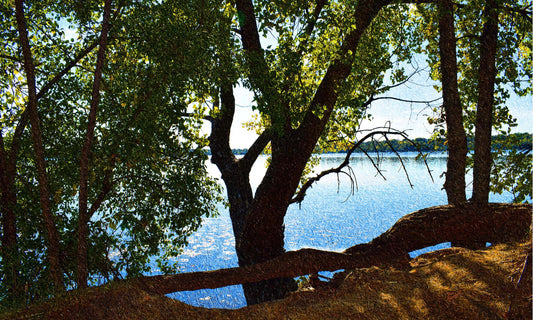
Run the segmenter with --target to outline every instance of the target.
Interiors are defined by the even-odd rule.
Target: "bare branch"
[[[409,184],[412,189],[414,185],[412,183],[409,177],[409,175],[406,169],[402,159],[398,152],[397,151],[392,145],[390,141],[387,136],[383,136],[386,140],[386,142],[396,155],[398,158],[405,173]]]
[[[442,100],[442,97],[430,100],[412,100],[399,98],[393,97],[376,97],[378,98],[373,98],[373,101],[382,100],[391,100],[408,103],[415,104],[428,104],[436,102]]]
[[[199,116],[192,112],[181,112],[177,115],[180,117],[191,118],[197,117]],[[215,119],[213,116],[209,115],[204,115],[199,117],[200,119],[205,120],[211,122],[215,121]]]
[[[348,151],[343,162],[337,167],[326,170],[320,173],[316,176],[310,179],[304,184],[290,203],[301,203],[305,196],[306,191],[312,186],[312,184],[318,181],[325,176],[334,173],[341,173],[343,169],[349,164],[350,158],[353,153],[356,149],[360,147],[363,142],[372,137],[379,134],[380,135],[385,136],[389,134],[405,136],[407,135],[403,132],[397,131],[387,127],[387,130],[372,131],[366,135],[351,147]],[[373,161],[374,166],[377,168],[374,163]]]
[[[379,167],[379,165],[380,161],[379,156],[380,158],[379,153],[377,153],[378,163],[374,162],[373,158],[370,156],[366,150],[360,148],[360,152],[361,150],[367,157],[371,162],[373,166],[381,177],[385,180],[387,180],[386,178],[382,173]]]
[[[350,157],[357,148],[366,155],[380,176],[385,180],[386,180],[379,167],[380,157],[378,152],[377,154],[377,164],[365,149],[360,148],[362,143],[370,138],[373,139],[375,151],[376,149],[374,136],[379,135],[383,136],[386,140],[387,145],[390,147],[399,159],[412,189],[413,186],[400,154],[395,150],[387,136],[390,135],[399,135],[415,147],[419,155],[423,155],[421,151],[414,141],[412,141],[404,131],[400,131],[387,127],[373,128],[370,133],[367,134],[351,147],[348,151],[343,162],[337,167],[326,170],[311,178],[304,184],[293,198],[290,203],[300,203],[304,200],[307,190],[316,182],[325,176],[334,173],[338,174],[343,173],[349,176],[351,181],[352,195],[354,189],[355,175],[349,166]],[[434,180],[430,170],[425,156],[422,156],[423,161],[432,180],[434,183]],[[350,172],[344,172],[343,169],[347,167]],[[377,130],[379,129],[386,129],[384,130]]]

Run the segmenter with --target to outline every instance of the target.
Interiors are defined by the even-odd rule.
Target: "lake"
[[[423,161],[415,159],[416,153],[402,153],[402,159],[413,187],[411,188],[398,157],[392,154],[381,154],[379,161],[381,170],[386,180],[378,174],[371,161],[364,155],[356,154],[349,161],[355,175],[355,189],[353,195],[349,177],[332,175],[325,177],[308,190],[307,195],[301,206],[294,204],[289,207],[285,220],[285,250],[296,250],[302,248],[312,248],[335,251],[341,251],[356,244],[368,242],[389,228],[404,215],[426,207],[447,204],[446,195],[442,187],[444,180],[442,174],[446,168],[446,154],[441,153],[428,156],[427,162],[434,180],[432,180]],[[213,270],[238,266],[231,224],[228,211],[221,205],[219,217],[206,219],[200,229],[189,238],[189,244],[178,259],[182,272]],[[175,293],[168,296],[192,305],[210,308],[239,308],[246,305],[241,286],[230,286],[224,288]],[[341,154],[327,154],[320,156],[320,165],[316,168],[317,172],[339,165],[345,157]],[[254,188],[258,185],[266,169],[265,165],[266,157],[261,157],[252,170],[251,183]],[[505,195],[491,195],[490,202],[512,202],[512,194]],[[207,168],[214,176],[219,177],[218,169],[211,165]],[[426,250],[412,253],[413,256],[435,248],[431,248]],[[450,244],[441,244],[438,248],[444,247]],[[471,190],[467,190],[467,196],[471,195]]]

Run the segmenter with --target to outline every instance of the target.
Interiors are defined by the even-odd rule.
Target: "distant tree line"
[[[390,139],[389,141],[382,141],[376,142],[370,141],[362,143],[360,150],[358,152],[366,151],[367,152],[377,151],[382,152],[394,151],[401,152],[414,152],[419,151],[423,152],[440,151],[447,151],[448,149],[447,141],[441,138],[417,138],[412,140],[414,144],[409,141],[405,140]],[[518,150],[531,150],[532,140],[532,135],[529,133],[515,133],[508,135],[500,134],[492,136],[492,149]],[[467,138],[468,151],[474,151],[474,137],[471,136]],[[339,152],[344,152],[344,150],[340,150]]]
[[[398,152],[417,152],[448,151],[446,140],[442,138],[416,138],[412,140],[414,144],[407,140],[391,139],[388,141],[369,141],[361,144],[361,148],[354,152],[390,152],[394,150]],[[497,149],[525,151],[531,150],[532,146],[532,134],[528,133],[514,133],[509,135],[503,134],[494,135],[492,138],[492,148]],[[472,136],[467,138],[468,150],[473,152],[474,148],[474,137]],[[232,149],[234,155],[244,155],[249,149]],[[348,149],[337,149],[327,153],[346,153]],[[211,156],[211,150],[206,150],[207,154]]]

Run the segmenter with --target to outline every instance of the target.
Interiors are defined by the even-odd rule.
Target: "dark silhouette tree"
[[[292,203],[309,160],[319,141],[325,134],[333,115],[338,121],[352,121],[347,126],[357,126],[374,95],[382,93],[387,89],[380,89],[383,78],[380,74],[393,67],[389,56],[402,50],[402,45],[389,47],[390,25],[384,14],[375,20],[390,1],[359,1],[354,7],[320,1],[300,7],[278,4],[272,7],[255,5],[249,0],[237,0],[236,5],[239,28],[236,32],[241,39],[244,58],[244,73],[247,85],[254,91],[263,122],[263,131],[245,155],[239,159],[233,155],[229,144],[230,130],[235,109],[235,101],[231,82],[221,82],[219,94],[215,96],[212,115],[208,117],[212,123],[210,142],[212,161],[220,169],[227,191],[239,265],[244,266],[266,262],[284,253],[284,219],[288,206]],[[244,284],[244,291],[249,305],[283,297],[296,287],[291,277]],[[254,162],[270,142],[271,160],[265,175],[254,194],[249,181],[249,173]],[[268,32],[269,27],[279,32],[278,47],[270,53],[261,46],[260,31]],[[337,32],[327,28],[337,18],[344,26]],[[300,28],[295,31],[284,19],[299,19]],[[398,71],[395,80],[399,83],[407,77]],[[402,19],[395,15],[395,23],[402,24]],[[399,6],[389,9],[389,14]],[[308,76],[311,81],[301,81]],[[373,31],[366,36],[369,27]],[[230,79],[228,74],[221,79]]]

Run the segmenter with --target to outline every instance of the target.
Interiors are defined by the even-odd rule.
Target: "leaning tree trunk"
[[[483,29],[480,41],[480,62],[478,78],[478,101],[476,114],[473,181],[473,188],[472,201],[481,204],[488,204],[490,188],[490,173],[492,164],[491,157],[491,144],[492,116],[494,101],[494,91],[496,72],[496,56],[498,29],[498,11],[496,2],[493,0],[488,0],[483,14],[486,19]]]
[[[446,179],[444,185],[449,204],[461,204],[466,202],[466,186],[465,179],[467,148],[467,139],[463,124],[462,107],[458,91],[457,74],[456,40],[455,34],[453,8],[453,4],[451,0],[444,0],[439,3],[439,45],[441,64],[443,106],[445,111],[445,115],[447,128],[448,152],[448,157],[446,175]]]
[[[148,276],[130,280],[132,284],[145,291],[156,294],[167,294],[179,291],[187,291],[208,288],[215,288],[269,279],[298,276],[312,274],[322,271],[333,271],[344,269],[364,268],[383,265],[387,266],[394,265],[408,267],[409,252],[446,242],[463,241],[485,241],[495,243],[519,241],[526,237],[531,227],[531,214],[532,206],[528,204],[492,204],[481,206],[473,204],[467,204],[460,206],[449,205],[425,208],[402,217],[388,230],[370,242],[353,246],[342,252],[333,252],[311,249],[303,249],[284,253],[268,261],[244,267],[171,275]]]

